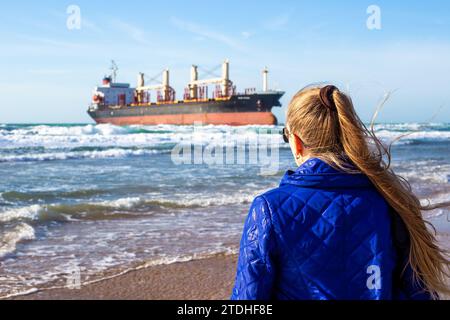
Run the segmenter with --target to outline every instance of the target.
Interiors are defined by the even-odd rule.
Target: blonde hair
[[[374,133],[373,127],[369,130],[355,112],[351,98],[334,87],[329,91],[329,99],[332,103],[332,107],[324,105],[322,89],[330,89],[322,86],[314,86],[302,89],[293,98],[288,106],[287,117],[287,125],[290,131],[300,137],[311,156],[319,158],[336,168],[349,173],[363,173],[368,177],[383,197],[399,216],[404,223],[410,236],[409,264],[414,272],[414,279],[424,287],[426,291],[430,293],[433,298],[438,298],[438,293],[449,294],[450,290],[445,283],[449,274],[450,261],[448,259],[448,252],[438,246],[436,238],[436,231],[432,232],[426,226],[433,226],[422,218],[422,210],[429,210],[441,207],[448,207],[449,203],[424,206],[413,192],[409,183],[403,178],[395,174],[390,167],[391,163],[390,147],[385,147]]]

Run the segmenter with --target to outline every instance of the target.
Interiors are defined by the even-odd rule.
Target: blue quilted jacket
[[[279,187],[255,198],[245,223],[243,235],[241,242],[235,284],[231,298],[235,300],[245,300],[292,299],[299,300],[324,299],[429,299],[428,294],[424,293],[421,287],[412,280],[412,270],[408,266],[403,273],[408,257],[409,239],[400,219],[392,213],[387,203],[374,187],[368,178],[362,174],[349,174],[338,171],[319,159],[315,158],[308,160],[295,171],[287,171]]]

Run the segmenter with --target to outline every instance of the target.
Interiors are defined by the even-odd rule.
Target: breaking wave
[[[0,258],[2,258],[9,254],[13,253],[16,249],[17,244],[21,242],[35,239],[35,233],[33,227],[25,223],[21,223],[10,230],[4,232],[0,238]]]
[[[178,126],[170,125],[148,126],[133,126],[121,127],[108,124],[90,125],[3,125],[0,129],[0,162],[37,161],[109,158],[139,156],[170,151],[176,144],[185,143],[200,145],[215,143],[226,143],[227,138],[233,141],[247,140],[250,144],[272,137],[269,143],[281,143],[281,137],[278,133],[282,130],[282,126],[245,126],[241,127],[221,126]],[[450,138],[450,124],[420,124],[414,123],[412,124],[379,124],[375,126],[377,136],[388,143],[400,135],[407,134],[398,144],[441,142],[448,142]],[[287,148],[286,144],[281,144],[280,148]],[[273,140],[275,134],[278,138]]]
[[[162,198],[148,199],[141,197],[130,197],[107,201],[89,203],[69,204],[33,205],[10,209],[0,213],[0,223],[7,223],[15,221],[33,221],[37,222],[52,221],[96,220],[129,218],[134,217],[147,216],[165,209],[187,209],[202,208],[250,203],[254,197],[263,191],[252,194],[245,194],[239,193],[231,195],[225,195],[214,197],[207,197],[200,195],[189,195],[183,198],[175,199]]]
[[[13,155],[4,155],[0,157],[0,162],[7,162],[46,161],[59,160],[80,159],[95,159],[116,158],[120,158],[134,156],[140,156],[156,154],[166,152],[162,150],[131,150],[115,148],[113,149],[102,150],[96,151],[84,151],[55,152],[37,153]]]

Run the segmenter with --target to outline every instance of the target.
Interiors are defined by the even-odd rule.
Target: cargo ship
[[[191,68],[191,74],[190,81],[184,92],[183,100],[177,100],[175,91],[170,85],[168,68],[162,71],[162,82],[157,84],[146,84],[146,77],[144,73],[139,73],[136,88],[131,87],[129,83],[120,83],[116,82],[118,68],[114,61],[111,69],[113,74],[104,77],[102,85],[95,88],[88,112],[95,122],[101,124],[107,123],[117,125],[154,125],[165,124],[184,125],[201,124],[224,125],[277,125],[277,120],[271,108],[281,106],[280,99],[285,93],[281,91],[268,89],[268,71],[266,67],[263,71],[263,87],[261,92],[253,88],[247,89],[242,93],[238,93],[229,76],[229,63],[227,59],[221,66],[221,76],[207,79],[199,79],[199,67],[194,64]],[[211,98],[208,93],[211,85],[215,86]]]

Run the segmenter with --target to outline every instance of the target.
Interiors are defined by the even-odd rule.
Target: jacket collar
[[[337,170],[326,163],[322,160],[317,158],[310,158],[294,171],[288,170],[282,179],[280,186],[289,185],[294,185],[302,187],[333,188],[358,188],[371,187],[373,186],[367,176],[361,173],[357,174],[351,174]]]

